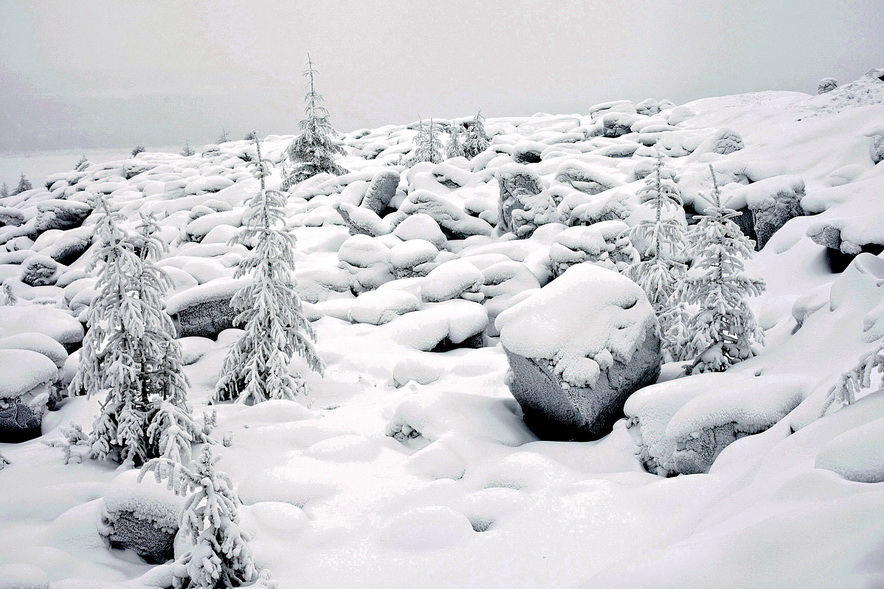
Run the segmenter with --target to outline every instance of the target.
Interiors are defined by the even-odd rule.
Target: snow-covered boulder
[[[600,222],[589,226],[570,227],[557,235],[549,251],[549,262],[552,278],[560,276],[571,266],[585,262],[592,263],[612,270],[621,271],[639,260],[638,250],[632,246],[628,236],[628,226],[621,221],[612,220]]]
[[[465,300],[457,299],[427,305],[422,309],[397,318],[382,327],[386,335],[405,346],[422,351],[442,352],[457,348],[478,348],[483,346],[483,334],[488,322],[488,313],[481,304]]]
[[[396,245],[390,249],[390,261],[396,278],[406,278],[420,276],[424,276],[437,266],[433,263],[439,252],[435,245],[426,240],[420,239],[413,239]]]
[[[484,283],[480,290],[484,297],[483,303],[489,315],[489,324],[485,332],[490,336],[495,337],[499,335],[495,323],[497,316],[512,305],[513,298],[525,291],[540,288],[538,279],[525,264],[509,260],[495,263],[482,270]]]
[[[884,160],[884,133],[877,133],[872,136],[869,151],[873,163],[877,164]]]
[[[460,297],[478,302],[483,298],[480,289],[484,282],[483,274],[473,265],[466,261],[457,259],[443,263],[428,273],[426,279],[422,282],[420,292],[422,300],[426,302],[440,302]]]
[[[77,348],[85,335],[83,325],[69,313],[61,309],[53,308],[42,305],[30,305],[28,306],[0,306],[0,337],[4,337],[24,333],[40,333],[48,336],[61,344],[69,351]]]
[[[21,273],[20,278],[21,282],[30,286],[43,286],[54,285],[58,279],[60,266],[55,260],[48,256],[42,255],[33,255],[23,262],[21,266]]]
[[[821,79],[818,85],[817,94],[824,94],[833,90],[838,87],[838,82],[836,78],[830,77],[825,78]]]
[[[156,564],[174,559],[174,542],[179,526],[180,517],[183,510],[184,498],[176,495],[163,484],[157,483],[151,475],[138,482],[139,470],[131,470],[122,473],[110,483],[110,487],[104,498],[99,532],[108,542],[112,548],[130,549],[150,563]]]
[[[176,328],[177,337],[196,336],[214,338],[221,332],[234,326],[234,321],[237,314],[230,304],[232,297],[245,283],[242,279],[219,278],[191,288],[169,298],[166,303],[166,312],[171,315]]]
[[[663,476],[707,472],[722,450],[736,440],[768,429],[780,420],[802,401],[806,384],[802,379],[789,375],[756,376],[751,372],[711,373],[673,380],[647,387],[630,397],[624,408],[628,427],[636,446],[636,453],[647,471]]]
[[[360,206],[367,209],[380,216],[385,212],[396,193],[400,180],[400,176],[399,172],[390,168],[381,170],[373,177]]]
[[[496,325],[510,365],[508,384],[512,393],[522,407],[527,424],[541,437],[552,439],[596,439],[607,433],[619,417],[627,397],[636,390],[654,382],[659,374],[661,357],[656,318],[644,292],[635,283],[615,272],[590,264],[581,264],[570,268],[560,277],[504,312],[497,318]]]
[[[51,393],[50,386],[58,380],[58,368],[54,362],[46,356],[35,351],[18,349],[0,349],[0,443],[13,443],[39,436],[42,421]]]
[[[349,238],[343,243],[338,251],[339,267],[351,273],[351,289],[354,293],[358,293],[375,289],[394,278],[390,264],[390,248],[383,240],[365,235],[357,234]]]
[[[397,225],[392,234],[404,241],[419,239],[427,241],[437,247],[441,247],[447,240],[447,239],[440,226],[431,216],[423,213],[419,213],[410,215]]]
[[[67,229],[78,227],[88,217],[92,210],[91,204],[75,201],[53,199],[41,202],[37,206],[38,213],[35,223],[35,229],[39,232],[55,229]]]
[[[554,201],[548,192],[544,190],[544,185],[539,176],[527,166],[518,164],[509,164],[500,168],[496,174],[499,187],[499,202],[498,229],[504,233],[511,232],[520,238],[528,238],[539,225],[561,221]]]
[[[475,235],[491,235],[492,227],[485,221],[468,215],[460,208],[448,200],[427,190],[418,190],[411,193],[399,208],[397,212],[390,217],[391,225],[394,229],[408,217],[420,213],[427,214],[435,220],[446,235],[453,239],[463,239]]]
[[[384,290],[382,291],[371,291],[363,293],[350,305],[349,320],[355,323],[365,323],[375,325],[379,325],[387,323],[399,316],[420,309],[421,301],[414,295],[406,291],[392,290]]]
[[[790,219],[805,215],[800,203],[805,194],[805,185],[802,179],[796,176],[778,176],[756,182],[744,188],[738,196],[743,198],[752,213],[757,243],[755,248],[760,251],[773,235],[777,231]]]
[[[337,202],[332,205],[335,210],[341,217],[348,229],[350,235],[366,235],[374,237],[390,233],[390,228],[388,223],[380,217],[371,208],[358,207],[349,203],[343,202]]]

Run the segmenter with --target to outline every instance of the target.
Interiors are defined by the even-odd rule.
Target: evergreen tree
[[[316,340],[312,327],[302,313],[300,300],[295,291],[294,269],[295,239],[284,227],[285,194],[265,188],[265,178],[269,173],[268,165],[262,158],[259,140],[255,138],[257,150],[256,174],[260,180],[260,190],[249,202],[243,226],[230,243],[255,247],[250,254],[239,263],[235,277],[252,275],[253,281],[236,292],[230,304],[237,312],[236,323],[244,325],[245,333],[231,348],[223,363],[222,374],[214,396],[214,401],[237,400],[248,403],[258,403],[273,398],[292,399],[306,391],[301,375],[289,373],[289,365],[295,353],[305,358],[311,369],[321,373],[324,367],[311,342]]]
[[[744,260],[750,257],[754,245],[731,219],[741,214],[722,205],[720,192],[714,170],[710,164],[713,183],[712,204],[688,234],[693,259],[692,270],[678,288],[678,296],[685,304],[698,306],[698,311],[689,317],[686,328],[692,339],[684,343],[686,353],[695,359],[693,364],[685,367],[686,372],[721,372],[734,364],[753,355],[751,343],[763,341],[763,333],[756,325],[755,318],[746,301],[747,297],[759,295],[765,287],[761,280],[747,278],[744,274]]]
[[[91,164],[86,157],[85,154],[82,154],[81,157],[76,164],[74,170],[78,172],[82,171]]]
[[[32,189],[32,185],[29,180],[25,176],[22,171],[18,185],[12,193],[12,195],[16,195]]]
[[[240,502],[229,476],[214,469],[218,458],[213,457],[210,447],[206,446],[191,470],[165,458],[157,458],[149,461],[139,475],[139,481],[152,470],[157,481],[168,480],[168,485],[177,495],[187,495],[181,517],[179,532],[193,545],[175,564],[174,588],[220,589],[241,586],[256,579],[257,573],[249,544],[250,536],[239,527],[238,506]]]
[[[194,151],[190,146],[188,141],[186,141],[185,145],[182,149],[180,153],[182,156],[187,157],[193,156],[195,152]]]
[[[0,188],[0,198],[5,198],[9,196],[10,196],[9,189],[8,185],[4,182]]]
[[[466,137],[463,143],[464,154],[467,159],[471,159],[488,148],[490,144],[490,140],[484,128],[484,119],[478,111],[473,120],[467,129]]]
[[[226,129],[222,127],[221,133],[217,139],[216,142],[218,144],[229,142],[228,133]]]
[[[166,246],[155,235],[157,227],[152,218],[143,216],[139,236],[131,237],[119,226],[119,215],[110,212],[106,201],[100,198],[97,206],[105,212],[96,229],[98,248],[91,270],[100,264],[97,283],[98,295],[93,302],[87,316],[89,326],[81,351],[79,369],[68,390],[72,394],[93,394],[101,392],[106,396],[87,442],[92,458],[113,460],[122,463],[140,464],[157,455],[169,436],[180,436],[188,441],[203,441],[199,427],[193,424],[186,401],[186,379],[182,373],[180,348],[173,336],[174,328],[169,317],[163,310],[163,297],[170,280],[154,263]],[[182,433],[162,430],[169,422],[170,408],[159,412],[164,400],[177,412],[175,419],[187,430]],[[153,423],[157,416],[166,421],[159,425]]]
[[[423,162],[440,163],[442,160],[442,146],[437,127],[432,118],[427,126],[424,125],[423,121],[420,122],[420,127],[415,140],[416,149],[409,161],[409,165],[413,165]]]
[[[324,99],[315,91],[315,76],[318,74],[308,53],[308,67],[304,74],[308,79],[305,110],[306,118],[299,122],[300,133],[286,149],[284,156],[292,165],[291,170],[285,170],[281,189],[286,190],[297,183],[321,173],[341,175],[347,171],[334,162],[335,155],[344,153],[343,148],[332,140],[337,133],[330,124],[328,110],[319,103]]]
[[[136,147],[132,149],[131,153],[131,157],[135,157],[139,154],[146,151],[145,147],[141,145],[137,145]]]
[[[457,157],[463,157],[465,154],[463,143],[460,136],[465,133],[464,127],[459,123],[456,124],[452,123],[447,143],[445,149],[445,156],[447,159]]]

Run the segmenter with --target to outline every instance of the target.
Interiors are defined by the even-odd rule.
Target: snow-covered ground
[[[875,138],[884,134],[884,81],[870,76],[820,96],[774,91],[706,99],[656,112],[622,101],[580,114],[487,119],[491,148],[475,158],[404,167],[417,126],[389,126],[342,135],[344,177],[318,176],[293,188],[287,207],[288,224],[298,241],[297,278],[327,371],[322,379],[296,360],[310,391],[302,400],[208,406],[222,360],[240,330],[181,338],[196,413],[217,411],[219,468],[231,475],[243,504],[240,512],[259,568],[269,568],[280,587],[795,587],[883,587],[884,576],[884,391],[875,379],[854,404],[819,417],[830,387],[884,336],[884,165],[873,160]],[[692,210],[705,210],[711,162],[733,208],[759,198],[744,185],[805,186],[801,206],[811,214],[790,219],[748,263],[751,276],[764,279],[768,289],[750,302],[766,335],[760,354],[722,374],[672,379],[678,366],[664,365],[661,382],[634,394],[610,435],[593,442],[542,442],[526,426],[505,381],[508,365],[493,319],[553,279],[551,256],[568,221],[619,209],[626,225],[642,220],[635,196],[654,153],[659,148]],[[88,244],[97,213],[69,230],[45,227],[103,193],[134,229],[139,212],[154,212],[171,250],[161,263],[175,283],[170,312],[230,294],[243,246],[227,246],[257,185],[241,155],[254,149],[247,141],[233,141],[190,156],[154,152],[49,176],[44,186],[0,202],[0,255],[0,275],[18,301],[0,308],[0,338],[35,332],[75,349],[95,283],[87,269],[90,253],[64,256],[58,251]],[[9,465],[0,469],[0,587],[147,587],[168,581],[169,565],[149,565],[132,552],[110,549],[98,531],[105,499],[133,478],[110,463],[65,464],[62,450],[48,446],[70,422],[90,429],[102,399],[74,397],[45,414],[40,439],[0,446]],[[516,157],[537,174],[556,201],[528,240],[498,233],[498,171]],[[644,470],[649,455],[659,466],[677,459],[679,440],[734,422],[748,434],[723,449],[708,473],[665,478]],[[402,173],[389,216],[366,215],[360,203],[377,173],[390,167]],[[832,272],[825,247],[810,239],[825,227],[839,228],[842,256],[855,257],[843,271]],[[59,260],[42,286],[20,281],[29,258],[42,255]],[[353,218],[379,235],[351,236],[340,212],[358,209]],[[277,158],[293,137],[269,136],[261,144],[269,159]],[[22,379],[21,354],[0,365],[0,380]],[[59,370],[68,382],[78,361],[74,351]],[[47,356],[51,345],[32,337],[25,343]],[[536,346],[557,340],[547,332]]]

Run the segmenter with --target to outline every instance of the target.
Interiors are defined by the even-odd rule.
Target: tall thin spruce
[[[305,110],[306,118],[299,122],[300,133],[285,151],[283,160],[284,168],[281,189],[286,190],[300,182],[321,173],[329,173],[335,175],[341,175],[347,172],[334,161],[336,155],[344,154],[343,148],[332,140],[337,133],[330,124],[328,110],[319,103],[324,99],[315,89],[315,78],[318,74],[308,53],[308,66],[303,75],[308,78]]]
[[[291,399],[307,393],[305,383],[300,374],[290,374],[289,365],[295,354],[304,358],[311,369],[321,374],[324,366],[313,345],[315,334],[309,322],[303,314],[294,276],[295,237],[285,229],[285,195],[279,191],[266,189],[265,179],[270,173],[268,163],[262,157],[260,142],[254,134],[257,154],[254,173],[260,179],[260,189],[249,202],[243,226],[230,243],[253,248],[250,254],[239,263],[235,277],[252,276],[252,281],[234,294],[231,304],[237,312],[236,323],[244,326],[244,334],[230,349],[222,367],[222,375],[215,392],[214,401],[236,400],[251,404],[271,399]]]

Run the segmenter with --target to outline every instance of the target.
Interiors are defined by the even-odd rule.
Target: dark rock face
[[[104,523],[108,533],[107,538],[112,548],[125,549],[131,549],[148,562],[152,564],[158,564],[174,559],[174,540],[177,530],[165,530],[152,520],[139,518],[131,511],[120,511],[112,521],[106,519]]]
[[[0,443],[16,443],[26,441],[41,436],[42,415],[29,407],[28,402],[33,398],[29,393],[14,399],[0,399]]]
[[[741,214],[732,219],[738,226],[742,233],[757,243],[757,235],[755,231],[755,224],[752,212],[746,207],[736,210]]]
[[[215,338],[220,332],[235,326],[234,321],[237,313],[230,305],[230,298],[205,301],[180,309],[173,319],[178,337],[197,336],[211,338]]]
[[[61,200],[48,200],[39,204],[35,227],[38,232],[43,232],[52,229],[59,229],[64,230],[79,227],[92,211],[92,207],[84,202]]]
[[[623,406],[631,393],[656,381],[659,375],[661,362],[660,341],[656,333],[656,323],[650,323],[640,346],[627,364],[616,360],[613,365],[602,372],[594,386],[579,388],[574,387],[564,388],[560,379],[549,368],[545,361],[524,357],[505,349],[512,373],[509,388],[523,410],[525,422],[536,435],[547,440],[596,440],[610,432],[614,422],[622,416]]]
[[[741,438],[757,432],[751,432],[741,431],[737,422],[731,422],[722,425],[700,431],[699,436],[680,439],[676,442],[676,449],[673,455],[673,463],[678,474],[695,474],[708,472],[715,460],[724,448]]]
[[[385,169],[377,173],[372,180],[360,206],[367,208],[380,216],[385,212],[395,194],[400,181],[400,175],[397,171],[390,169]]]
[[[804,197],[805,193],[803,185],[798,189],[791,191],[779,191],[757,208],[750,205],[754,222],[754,228],[756,235],[756,250],[760,251],[775,233],[790,219],[805,215],[799,201]]]
[[[869,253],[873,255],[877,255],[884,251],[884,245],[871,243],[867,244],[856,244],[842,239],[840,229],[832,225],[825,224],[815,228],[809,229],[807,235],[816,243],[827,248],[826,253],[827,261],[832,272],[837,273],[843,272],[855,257],[861,253]]]

